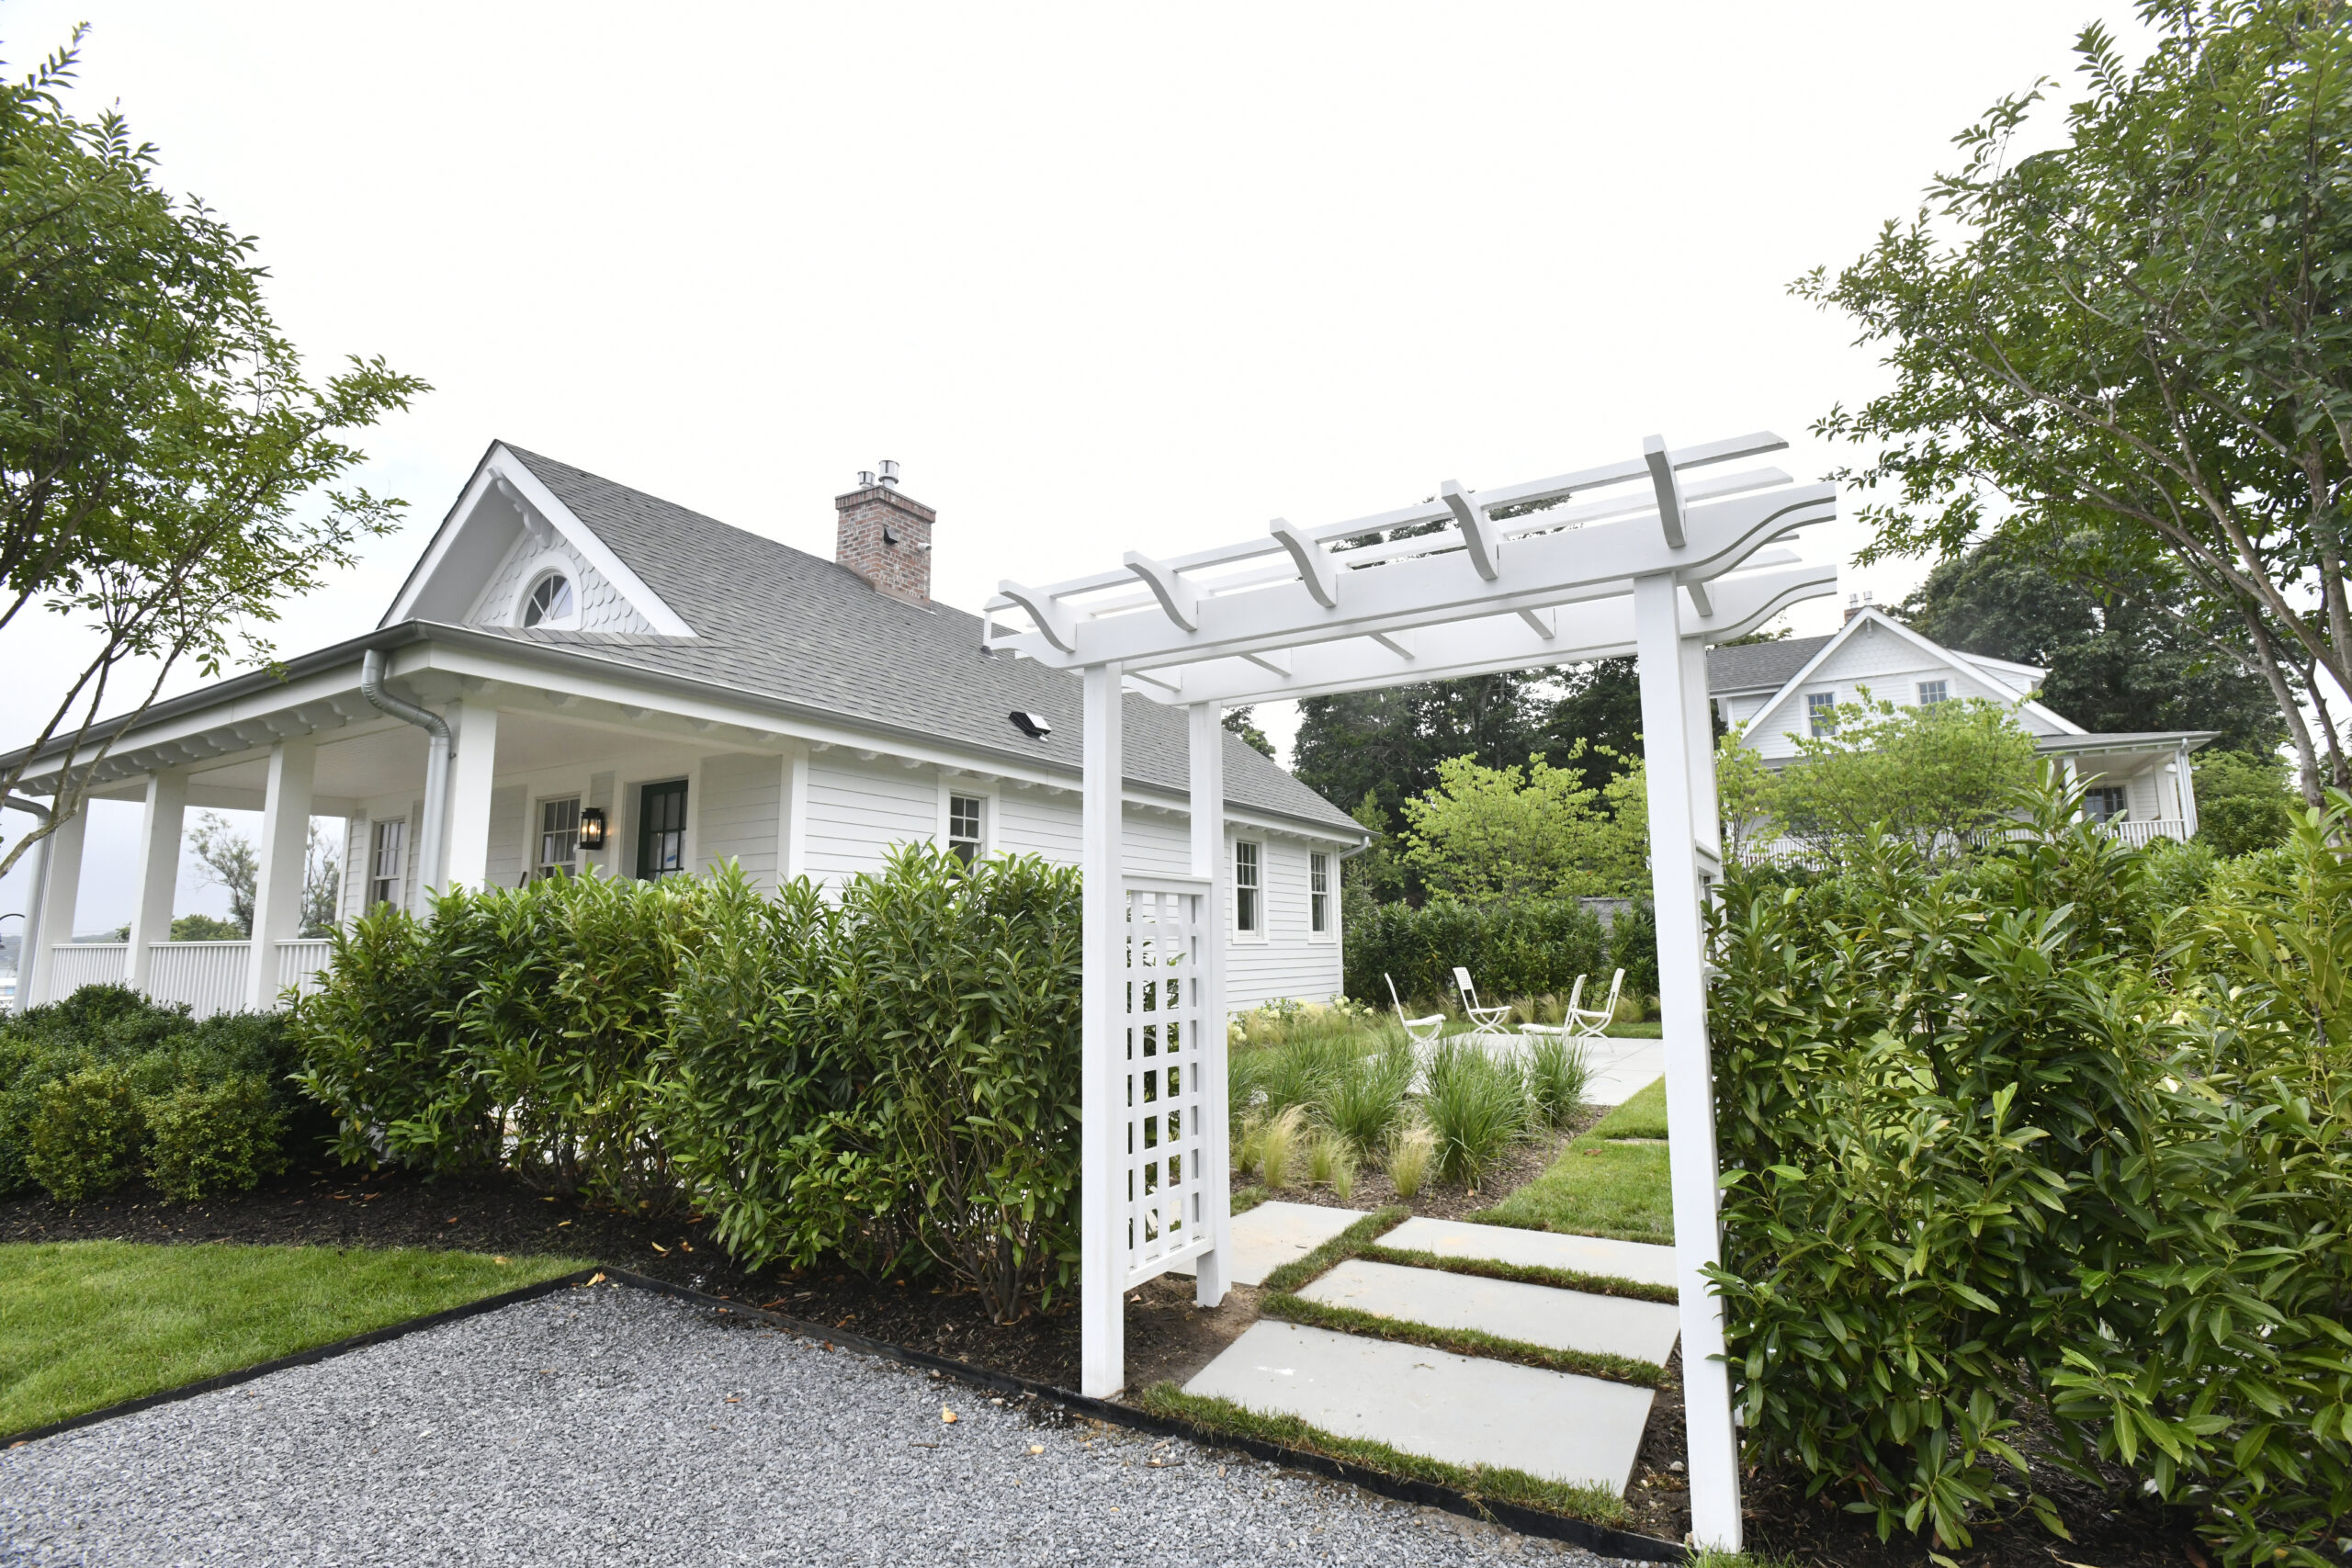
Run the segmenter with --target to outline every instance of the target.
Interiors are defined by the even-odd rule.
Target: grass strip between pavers
[[[1610,1111],[1584,1135],[1598,1140],[1645,1139],[1664,1140],[1669,1137],[1665,1081],[1661,1076]]]
[[[1675,1286],[1542,1266],[1386,1247],[1374,1243],[1354,1255],[1367,1260],[1510,1281],[1535,1284],[1594,1294],[1669,1304],[1679,1303]]]
[[[1655,1388],[1664,1380],[1664,1369],[1653,1363],[1611,1354],[1563,1349],[1465,1329],[1437,1326],[1308,1300],[1295,1293],[1342,1262],[1358,1258],[1417,1267],[1428,1257],[1442,1270],[1510,1279],[1549,1274],[1527,1282],[1555,1284],[1559,1278],[1581,1278],[1553,1269],[1517,1269],[1507,1264],[1489,1269],[1453,1267],[1464,1260],[1378,1247],[1378,1238],[1410,1216],[1408,1208],[1392,1204],[1369,1214],[1304,1256],[1268,1273],[1258,1307],[1261,1316],[1398,1343],[1417,1344],[1453,1353]],[[1634,1280],[1611,1280],[1627,1292],[1653,1290]]]
[[[1399,1343],[1419,1345],[1467,1357],[1514,1363],[1547,1371],[1581,1375],[1655,1389],[1664,1379],[1664,1369],[1653,1363],[1613,1354],[1566,1349],[1512,1339],[1473,1329],[1437,1326],[1311,1300],[1288,1292],[1275,1292],[1261,1298],[1260,1315],[1333,1331]]]
[[[1186,1421],[1204,1430],[1272,1443],[1408,1478],[1449,1487],[1471,1498],[1508,1503],[1604,1525],[1619,1525],[1626,1516],[1623,1500],[1602,1486],[1555,1482],[1506,1467],[1464,1466],[1404,1452],[1377,1440],[1340,1437],[1296,1417],[1259,1413],[1225,1399],[1187,1393],[1172,1382],[1161,1382],[1144,1391],[1136,1403],[1150,1415]]]

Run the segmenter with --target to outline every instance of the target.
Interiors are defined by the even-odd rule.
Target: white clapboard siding
[[[698,849],[705,870],[735,860],[756,886],[771,889],[775,886],[782,791],[781,763],[775,756],[739,753],[707,757],[701,767]]]
[[[1228,1008],[1238,1011],[1280,998],[1322,1002],[1343,990],[1340,943],[1335,940],[1315,941],[1309,935],[1308,849],[1297,841],[1269,835],[1228,834],[1229,840],[1245,835],[1262,844],[1261,866],[1265,931],[1262,941],[1232,937],[1227,954],[1227,999]],[[1329,911],[1336,929],[1339,899],[1333,896]],[[1230,862],[1219,880],[1230,888]],[[1336,891],[1336,854],[1333,851],[1334,886]]]
[[[996,796],[992,851],[1012,854],[1034,854],[1057,864],[1077,864],[1081,855],[1081,821],[1077,795],[1006,787]]]
[[[494,787],[491,798],[491,811],[484,881],[490,888],[514,888],[522,884],[526,870],[526,841],[536,841],[536,822],[526,826],[524,818],[528,804],[528,791],[521,784]]]
[[[933,841],[940,825],[937,775],[930,770],[910,770],[879,759],[870,764],[828,753],[811,760],[805,833],[808,874],[830,883],[858,873],[879,870],[890,847],[907,841]]]

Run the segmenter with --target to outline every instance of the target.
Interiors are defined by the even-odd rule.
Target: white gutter
[[[371,648],[364,652],[359,691],[371,706],[428,731],[429,738],[423,819],[417,849],[417,884],[422,889],[438,886],[442,875],[441,854],[448,777],[455,752],[449,728],[441,716],[391,695],[382,688],[385,661],[382,650]]]

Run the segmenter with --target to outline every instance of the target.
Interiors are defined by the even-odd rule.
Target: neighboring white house
[[[535,875],[591,871],[640,878],[737,862],[764,887],[803,874],[830,883],[879,866],[893,844],[929,840],[967,855],[1030,852],[1069,864],[1080,857],[1080,679],[982,646],[982,620],[929,599],[932,512],[899,491],[893,465],[837,500],[837,560],[826,561],[551,459],[493,443],[375,631],[156,705],[115,739],[94,794],[146,803],[138,892],[129,942],[72,942],[85,812],[53,835],[41,884],[29,1001],[50,1000],[89,980],[118,979],[202,1010],[265,1005],[319,968],[327,944],[296,941],[306,825],[312,815],[345,819],[345,917],[381,901],[416,910],[428,886],[513,886]],[[1368,841],[1360,825],[1238,739],[1227,737],[1224,893],[1228,1005],[1329,997],[1341,989],[1339,861]],[[185,812],[193,807],[263,809],[255,933],[266,957],[251,964],[248,944],[168,942]],[[1182,711],[1131,694],[1125,703],[1125,863],[1137,873],[1190,870],[1186,720]],[[23,791],[53,795],[58,769],[35,763]],[[427,724],[446,728],[449,759],[440,763]]]
[[[1708,656],[1709,690],[1723,721],[1775,770],[1799,757],[1794,737],[1824,733],[1835,705],[1867,696],[1907,707],[1976,697],[1999,704],[2035,739],[2038,752],[2060,761],[2086,785],[2084,811],[2134,845],[2156,837],[2188,838],[2197,830],[2197,809],[2188,754],[2214,739],[2217,732],[2089,733],[2033,698],[2048,672],[2043,669],[1945,648],[1867,605],[1854,605],[1836,634],[1711,649]]]

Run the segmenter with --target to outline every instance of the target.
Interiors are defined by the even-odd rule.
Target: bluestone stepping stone
[[[1655,1394],[1649,1389],[1261,1319],[1186,1385],[1186,1393],[1223,1398],[1259,1413],[1293,1416],[1336,1435],[1380,1441],[1402,1451],[1456,1464],[1508,1467],[1562,1483],[1600,1484],[1622,1495],[1630,1476]]]
[[[1230,1221],[1234,1264],[1227,1276],[1229,1283],[1257,1287],[1275,1269],[1310,1252],[1365,1216],[1365,1212],[1270,1200]],[[1169,1270],[1190,1277],[1195,1270],[1188,1262]]]
[[[1671,1287],[1676,1284],[1673,1247],[1415,1216],[1380,1237],[1380,1246],[1453,1257],[1487,1259],[1525,1267],[1542,1267],[1619,1278]]]
[[[1628,1357],[1664,1366],[1679,1336],[1679,1309],[1672,1305],[1351,1258],[1297,1292],[1304,1299],[1434,1327],[1466,1329],[1554,1348]]]

